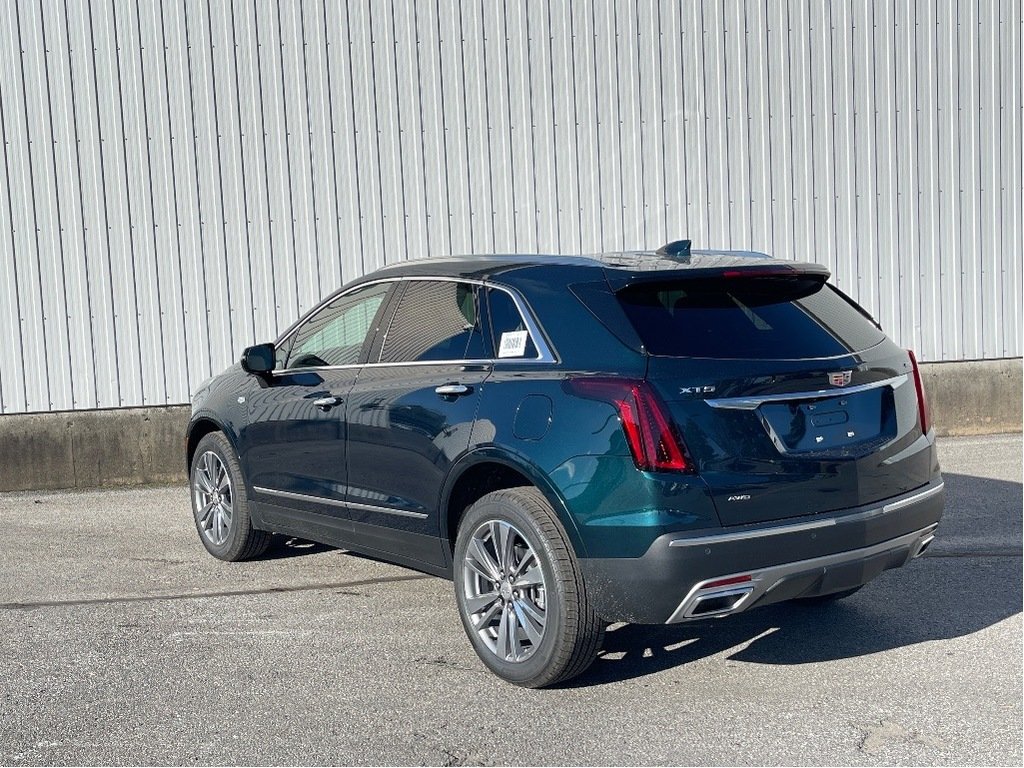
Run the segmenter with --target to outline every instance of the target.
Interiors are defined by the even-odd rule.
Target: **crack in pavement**
[[[966,551],[930,551],[925,553],[921,558],[965,558],[976,557],[980,558],[995,557],[1002,557],[1021,558],[1024,554],[1019,551],[980,551],[976,552]]]
[[[428,575],[408,575],[383,577],[353,581],[290,586],[283,586],[244,590],[228,590],[213,592],[184,593],[164,595],[143,595],[103,598],[98,598],[0,603],[0,610],[26,610],[49,607],[81,606],[126,603],[171,601],[252,595],[340,589],[397,582],[423,580],[436,578]]]
[[[323,590],[342,590],[363,586],[407,581],[426,580],[434,577],[427,575],[409,575],[384,577],[344,582],[324,583],[293,586],[281,586],[258,589],[186,593],[163,595],[139,595],[118,597],[39,601],[21,601],[0,603],[0,610],[29,610],[48,607],[66,607],[125,603],[170,601],[266,594],[288,593]],[[1021,551],[980,551],[976,552],[946,551],[931,551],[923,554],[922,559],[939,558],[995,558],[999,557],[1020,558],[1024,555]],[[338,594],[359,594],[348,592],[341,592]]]

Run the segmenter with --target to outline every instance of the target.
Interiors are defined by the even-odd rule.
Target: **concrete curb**
[[[184,460],[185,433],[190,413],[188,405],[159,407],[10,415],[0,416],[0,491],[31,490],[185,482]],[[922,369],[938,436],[1020,432],[1022,428],[1022,359],[926,364]]]

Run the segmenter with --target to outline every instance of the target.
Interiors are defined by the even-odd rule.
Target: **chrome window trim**
[[[328,304],[357,290],[384,283],[415,281],[450,282],[465,283],[502,291],[511,297],[538,352],[538,356],[531,358],[487,358],[396,362],[372,362],[325,366],[290,368],[271,371],[272,376],[290,374],[298,372],[343,370],[352,368],[436,365],[492,365],[496,363],[529,364],[556,364],[558,359],[533,316],[528,304],[514,289],[480,279],[443,276],[408,276],[385,277],[363,282],[328,297],[274,343],[276,348],[283,344]]]
[[[837,387],[828,389],[790,393],[773,394],[760,396],[745,396],[730,398],[716,398],[704,400],[710,407],[718,409],[754,410],[765,403],[799,400],[819,399],[827,397],[840,397],[854,394],[885,386],[892,386],[894,390],[908,381],[908,374],[901,374],[894,377],[878,381],[850,387]]]
[[[840,517],[831,517],[819,520],[781,525],[765,528],[674,539],[668,543],[668,547],[702,546],[788,534],[834,526],[854,522],[860,522],[881,515],[890,513],[932,497],[944,490],[944,481],[939,484],[904,498],[862,512]]]
[[[275,352],[286,342],[291,338],[294,344],[294,338],[296,334],[332,303],[352,293],[382,283],[391,282],[395,279],[383,279],[362,283],[332,294],[325,298],[305,315],[301,317],[282,335],[274,342]],[[288,368],[281,371],[308,370],[312,368]],[[346,366],[320,366],[320,369],[348,367]],[[291,355],[291,349],[289,349],[289,358]],[[270,371],[271,375],[277,371]],[[387,298],[387,292],[384,297]]]
[[[353,509],[421,519],[426,519],[429,514],[361,503],[339,500],[258,486],[254,486],[252,490],[263,494],[301,501],[310,501],[316,503],[348,509]]]
[[[552,364],[557,362],[557,358],[548,343],[546,336],[536,322],[533,313],[523,297],[519,295],[517,291],[501,285],[481,281],[481,285],[487,288],[492,288],[502,291],[511,297],[538,352],[537,356],[533,358],[494,358],[491,362],[512,363],[547,363]]]

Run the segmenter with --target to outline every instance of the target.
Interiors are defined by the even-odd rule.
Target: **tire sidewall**
[[[525,685],[546,676],[556,655],[560,639],[566,630],[566,604],[565,577],[556,566],[557,562],[549,537],[540,530],[535,521],[507,496],[485,496],[467,511],[461,522],[453,557],[453,573],[458,610],[465,630],[478,655],[487,667],[500,677],[512,683]],[[498,658],[477,634],[466,609],[463,588],[463,572],[466,550],[471,537],[481,524],[492,520],[500,520],[513,525],[527,540],[539,559],[546,586],[546,618],[544,635],[540,644],[527,660],[520,662],[506,662]]]

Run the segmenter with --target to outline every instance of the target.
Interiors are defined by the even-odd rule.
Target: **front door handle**
[[[435,393],[442,397],[456,397],[468,394],[473,391],[470,386],[459,383],[449,383],[435,388]]]
[[[320,409],[325,412],[336,406],[341,404],[344,400],[340,397],[336,396],[327,396],[315,400],[313,404]]]

